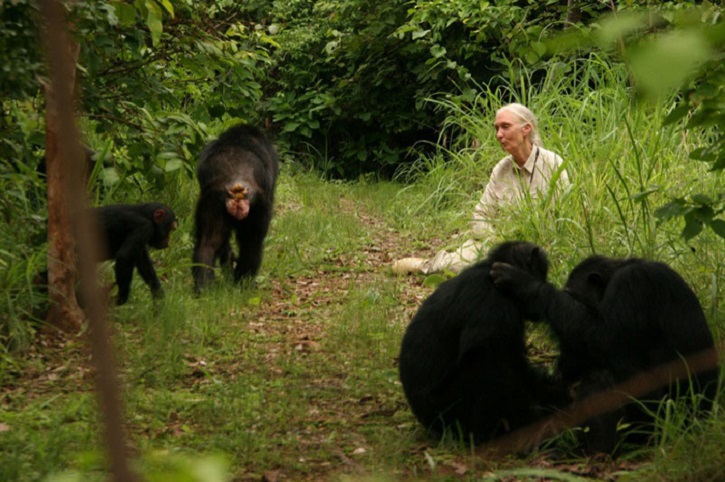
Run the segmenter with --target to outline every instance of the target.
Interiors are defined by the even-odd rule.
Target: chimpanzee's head
[[[526,271],[542,281],[546,280],[549,266],[549,261],[546,252],[540,247],[534,244],[523,241],[510,241],[500,244],[491,250],[487,258],[488,263],[500,262],[507,263]]]
[[[169,207],[163,206],[155,209],[153,213],[153,219],[155,231],[150,241],[149,245],[157,249],[164,249],[168,247],[170,242],[170,233],[178,227],[177,219],[173,211]]]
[[[615,259],[609,258],[599,255],[595,255],[584,260],[575,267],[570,274],[564,287],[564,290],[581,302],[591,307],[597,307],[603,297],[609,283],[616,272],[618,270],[627,264],[629,260]]]

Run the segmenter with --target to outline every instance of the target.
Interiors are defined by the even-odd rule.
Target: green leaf
[[[689,157],[692,159],[707,162],[714,160],[712,156],[709,152],[709,148],[705,147],[699,147],[690,152]]]
[[[709,223],[715,215],[713,208],[709,205],[703,205],[692,210],[689,214],[701,222],[705,223]]]
[[[684,200],[680,199],[670,202],[659,208],[654,213],[657,218],[665,220],[671,218],[683,216],[688,213],[692,209],[684,205]]]
[[[690,197],[696,203],[701,205],[702,206],[711,206],[713,202],[711,198],[706,195],[702,194],[696,194]]]
[[[637,202],[641,202],[643,201],[653,193],[655,193],[659,191],[659,187],[654,187],[645,191],[637,193],[632,194],[629,198]]]
[[[155,0],[147,0],[146,5],[148,12],[146,23],[150,31],[153,45],[157,46],[160,41],[163,29],[162,19],[163,17],[163,12]]]
[[[696,96],[703,98],[713,98],[717,96],[720,92],[721,87],[719,84],[715,84],[711,82],[705,82],[697,87],[696,92]]]
[[[168,0],[160,0],[161,5],[165,8],[172,18],[174,17],[174,9],[172,3]]]
[[[436,44],[436,45],[431,46],[430,51],[431,55],[435,58],[439,58],[445,56],[447,52],[445,48],[441,46]]]
[[[132,26],[135,22],[136,18],[136,10],[133,5],[127,4],[128,3],[115,2],[114,4],[115,12],[121,27],[128,27]]]
[[[685,217],[686,224],[682,232],[682,235],[685,240],[689,240],[693,238],[698,235],[701,231],[703,227],[702,222],[696,219],[692,213],[688,213]]]
[[[690,110],[690,106],[686,103],[683,103],[671,111],[667,116],[663,122],[663,125],[668,125],[676,122],[683,118],[687,115]]]
[[[324,51],[329,55],[335,52],[338,48],[340,44],[339,40],[335,40],[328,42],[325,46]]]
[[[164,170],[166,172],[172,172],[180,169],[183,168],[184,164],[183,160],[178,159],[174,159],[167,162],[166,162]]]
[[[600,25],[600,29],[597,33],[597,39],[601,45],[607,48],[624,37],[639,29],[643,26],[645,19],[644,14],[626,13],[621,13],[615,16],[613,15],[603,20]]]
[[[282,130],[284,132],[293,132],[300,126],[299,122],[289,122],[284,125],[284,126]]]
[[[545,44],[541,42],[532,42],[530,46],[536,53],[539,57],[541,57],[546,53],[547,49]]]
[[[725,169],[725,151],[721,153],[716,157],[714,159],[710,169],[712,171],[716,171],[720,170]]]
[[[716,220],[712,220],[709,224],[710,228],[720,237],[725,239],[725,221],[724,221],[720,219],[714,219]]]
[[[115,168],[109,167],[110,168],[105,168],[101,171],[100,176],[105,186],[111,186],[117,183],[120,179],[120,178]]]
[[[430,32],[430,30],[417,30],[412,33],[412,39],[415,40],[427,36]]]

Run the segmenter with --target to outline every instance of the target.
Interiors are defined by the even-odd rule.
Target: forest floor
[[[317,342],[326,336],[326,325],[310,323],[302,317],[292,321],[287,314],[310,301],[310,316],[318,306],[338,304],[348,291],[353,275],[357,284],[375,286],[394,278],[398,284],[401,317],[404,323],[410,320],[422,302],[433,290],[428,284],[424,275],[394,276],[389,268],[395,260],[410,256],[431,257],[446,242],[433,236],[429,248],[420,248],[411,254],[412,239],[387,225],[384,220],[366,212],[358,206],[342,201],[343,209],[351,212],[370,232],[375,233],[374,242],[363,248],[362,253],[342,254],[333,262],[339,269],[321,271],[314,276],[297,278],[294,283],[275,284],[275,299],[290,299],[289,295],[281,295],[291,288],[295,292],[291,298],[298,300],[295,306],[282,302],[274,303],[269,317],[286,323],[259,323],[258,329],[265,332],[267,338],[281,340],[278,347],[270,352],[287,349],[320,351],[326,349]],[[558,471],[588,479],[613,480],[638,467],[639,463],[628,460],[615,460],[608,456],[568,459],[555,451],[507,461],[504,465],[519,468],[524,465],[534,469],[529,475],[538,480],[558,480],[553,472]],[[418,434],[416,443],[411,446],[408,456],[419,463],[415,469],[398,474],[404,480],[436,479],[455,480],[494,476],[496,472],[483,469],[488,463],[473,462],[469,451],[447,453],[435,467],[426,466],[427,451],[440,449],[439,442]],[[371,396],[356,400],[341,398],[337,400],[324,400],[325,407],[311,410],[321,413],[333,414],[353,422],[351,429],[358,425],[363,425],[372,417],[389,417],[394,424],[393,415],[399,411],[409,411],[408,405],[397,401],[393,406],[388,401]],[[344,474],[366,475],[365,467],[340,450],[338,463],[324,461],[319,468],[319,472],[306,474],[306,480],[326,480]],[[265,481],[286,480],[284,470],[264,474]],[[495,480],[520,480],[518,475]],[[481,458],[491,456],[482,449]],[[349,272],[348,267],[356,267],[354,275]],[[541,358],[549,358],[551,354],[539,354]],[[336,383],[330,379],[322,384]],[[361,446],[353,452],[365,450]],[[290,480],[295,480],[295,475],[290,474]]]
[[[287,360],[293,357],[299,373],[308,378],[302,383],[307,390],[323,395],[308,397],[304,417],[292,418],[266,432],[265,436],[275,440],[294,440],[293,444],[278,442],[273,464],[252,460],[235,466],[233,480],[261,480],[269,482],[292,480],[468,480],[497,475],[501,469],[516,468],[518,475],[504,476],[495,480],[521,480],[529,469],[535,480],[555,480],[557,471],[587,479],[612,480],[637,468],[638,464],[629,460],[613,460],[609,457],[577,458],[555,457],[550,450],[529,456],[496,459],[464,449],[451,449],[425,437],[419,429],[414,435],[406,435],[398,459],[402,460],[391,475],[384,473],[385,468],[365,460],[367,456],[376,456],[369,432],[371,426],[385,426],[393,432],[410,431],[414,425],[402,394],[358,393],[348,375],[338,347],[325,341],[331,325],[319,322],[320,311],[342,304],[351,291],[351,285],[371,287],[396,283],[396,321],[403,327],[432,289],[421,275],[395,277],[389,270],[394,259],[412,255],[429,256],[443,242],[433,238],[428,248],[411,253],[412,240],[388,226],[385,221],[342,199],[340,205],[374,236],[359,253],[335,253],[319,271],[269,280],[263,304],[241,326],[249,335],[265,341],[263,360],[257,360],[257,370],[265,370],[264,376],[270,383],[289,384],[291,375]],[[92,368],[85,336],[61,336],[40,333],[37,342],[26,354],[21,375],[2,387],[2,409],[16,410],[18,401],[29,405],[76,391],[92,392]],[[229,358],[210,359],[190,354],[185,356],[186,372],[181,383],[187,388],[208,382],[211,377],[232,380],[241,372],[250,375],[251,368]],[[146,427],[136,421],[131,423],[133,438],[182,437],[188,432],[209,430],[200,423],[172,413],[161,427]],[[127,366],[122,366],[123,376],[141,378]],[[389,370],[396,370],[396,359],[385,361]],[[0,424],[0,432],[14,430],[10,424]],[[327,370],[319,367],[327,361],[331,364]]]

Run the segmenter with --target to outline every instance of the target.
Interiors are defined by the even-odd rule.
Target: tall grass
[[[442,147],[436,155],[421,159],[420,163],[400,173],[402,178],[413,180],[415,188],[427,193],[425,206],[412,206],[411,216],[420,216],[427,209],[444,209],[460,220],[453,228],[463,227],[493,167],[505,154],[496,141],[492,127],[496,110],[507,102],[516,101],[527,105],[538,117],[544,145],[562,156],[572,183],[571,189],[563,195],[504,210],[497,226],[499,239],[526,238],[549,247],[553,256],[562,258],[564,272],[588,254],[597,253],[614,256],[643,256],[667,261],[685,273],[688,280],[697,284],[708,302],[713,274],[719,274],[724,264],[712,251],[720,240],[708,232],[687,244],[678,236],[682,226],[677,222],[659,223],[652,213],[672,196],[682,196],[695,189],[708,193],[719,193],[722,187],[720,177],[707,172],[707,166],[690,161],[688,154],[702,140],[695,131],[683,135],[682,126],[662,126],[663,120],[674,105],[674,99],[662,99],[658,104],[634,102],[628,84],[628,73],[624,67],[594,55],[565,65],[554,63],[545,72],[529,72],[525,69],[511,69],[509,78],[494,90],[483,85],[475,97],[447,95],[430,100],[448,114],[443,138],[460,140]],[[543,78],[539,88],[532,88],[534,76]],[[472,148],[475,139],[481,147]]]

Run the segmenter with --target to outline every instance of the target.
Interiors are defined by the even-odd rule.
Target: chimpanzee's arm
[[[558,361],[558,368],[564,380],[570,382],[576,380],[598,363],[598,353],[593,353],[592,349],[598,341],[596,331],[599,325],[596,313],[589,307],[571,296],[568,292],[557,289],[552,285],[535,277],[529,273],[505,263],[494,263],[490,273],[496,287],[508,296],[513,297],[526,315],[534,319],[546,319],[559,341],[561,354]]]
[[[545,318],[550,318],[550,305],[557,290],[554,286],[536,277],[527,271],[502,262],[494,262],[490,271],[490,276],[497,289],[509,297],[514,299],[519,307],[526,317],[538,320]]]
[[[158,299],[163,297],[164,293],[159,280],[157,276],[151,259],[149,254],[148,249],[144,249],[136,258],[135,264],[141,276],[150,289],[153,297]]]
[[[569,341],[586,342],[592,327],[593,319],[595,315],[589,307],[575,299],[567,291],[559,290],[551,284],[538,278],[526,271],[505,263],[495,262],[489,274],[497,288],[507,295],[515,299],[524,313],[528,316],[537,319],[544,318],[554,329],[562,340]]]
[[[234,271],[234,277],[237,282],[245,278],[253,278],[259,270],[262,263],[264,238],[265,238],[271,218],[271,205],[262,209],[260,204],[257,209],[246,219],[241,223],[236,226],[236,236],[239,254]]]

